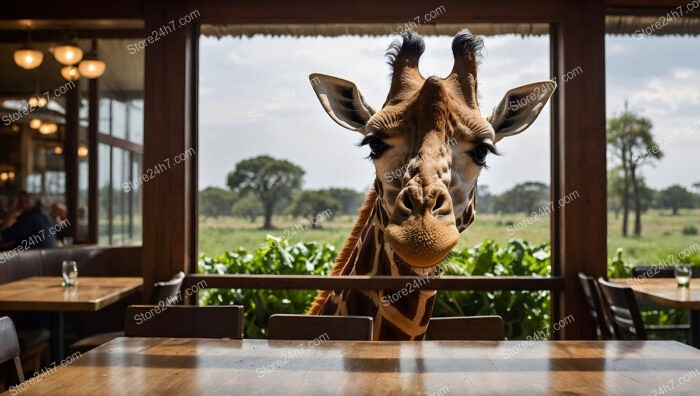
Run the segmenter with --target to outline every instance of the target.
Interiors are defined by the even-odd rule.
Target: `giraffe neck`
[[[419,282],[410,282],[402,290],[334,290],[329,292],[319,312],[324,315],[359,316],[371,316],[374,320],[374,340],[420,340],[425,332],[432,313],[436,292],[435,290],[421,290]],[[433,272],[434,267],[422,271],[407,264],[395,254],[389,245],[384,243],[384,233],[389,217],[382,207],[380,198],[376,198],[370,214],[364,218],[364,224],[358,225],[359,236],[338,276],[364,275],[421,276]]]

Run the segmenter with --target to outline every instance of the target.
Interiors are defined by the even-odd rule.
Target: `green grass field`
[[[224,217],[226,218],[200,220],[199,237],[199,253],[216,256],[235,248],[257,249],[264,242],[267,234],[277,237],[289,236],[290,244],[302,241],[312,241],[334,244],[339,250],[353,225],[353,218],[349,216],[338,216],[322,223],[320,229],[311,229],[310,224],[304,229],[302,218],[277,217],[272,220],[276,230],[260,230],[262,218],[253,224],[243,219]],[[608,257],[613,256],[618,246],[624,249],[623,256],[627,264],[646,263],[657,263],[673,254],[677,263],[680,253],[686,249],[695,250],[689,260],[700,265],[700,235],[682,235],[682,229],[687,226],[700,227],[700,210],[682,210],[678,216],[671,216],[669,211],[650,210],[643,215],[642,228],[642,238],[620,237],[621,218],[616,218],[612,212],[608,217]],[[509,215],[499,214],[478,214],[476,220],[462,235],[457,248],[470,247],[482,242],[486,238],[494,239],[500,244],[514,238],[523,239],[533,243],[549,242],[550,217],[543,217],[529,225],[524,214]],[[521,224],[525,227],[517,230],[514,225]],[[630,231],[633,226],[631,217]]]

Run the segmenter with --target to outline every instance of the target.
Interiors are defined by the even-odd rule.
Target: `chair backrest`
[[[12,359],[17,375],[18,383],[24,382],[24,377],[19,356],[20,353],[19,344],[16,331],[14,324],[10,318],[5,316],[6,317],[0,317],[0,364],[4,363]]]
[[[505,339],[503,321],[500,316],[473,316],[471,317],[438,317],[430,319],[424,340],[476,340],[499,341]]]
[[[632,268],[634,278],[675,278],[674,270],[673,266],[659,266],[636,266]]]
[[[597,330],[598,338],[604,340],[612,338],[612,334],[603,305],[602,300],[597,282],[594,278],[583,273],[579,273],[578,276],[584,292],[590,313],[596,324]]]
[[[180,292],[185,276],[184,272],[180,271],[170,280],[165,282],[159,282],[155,283],[152,295],[154,299],[152,303],[156,305],[175,305],[179,304],[181,299]]]
[[[598,282],[604,305],[608,313],[616,340],[646,340],[646,334],[643,321],[632,288],[605,281],[603,278],[599,278]]]
[[[366,316],[329,316],[307,315],[274,314],[270,316],[268,327],[268,339],[287,340],[312,340],[316,339],[331,340],[348,340],[371,341],[373,337],[373,318]]]
[[[220,338],[243,339],[243,306],[170,306],[164,307],[156,305],[134,305],[127,307],[125,321],[125,336],[130,337],[162,337],[185,338]]]

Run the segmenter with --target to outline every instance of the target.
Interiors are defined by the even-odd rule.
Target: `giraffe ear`
[[[315,73],[309,76],[311,84],[321,104],[332,119],[342,127],[365,134],[365,127],[372,115],[376,113],[375,109],[367,103],[354,83],[336,77]]]
[[[555,82],[551,81],[543,81],[526,85],[509,90],[499,104],[493,110],[491,114],[487,119],[491,124],[494,129],[497,142],[504,137],[515,135],[522,132],[530,126],[538,116],[546,103],[553,93],[557,86]]]

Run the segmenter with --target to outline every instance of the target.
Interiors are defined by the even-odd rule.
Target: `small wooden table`
[[[690,310],[690,317],[691,333],[690,344],[700,349],[700,279],[691,279],[689,288],[678,288],[675,278],[645,278],[635,279],[631,278],[629,279],[617,279],[611,280],[617,283],[631,287],[638,297],[654,302],[661,305],[683,310]]]
[[[653,394],[667,386],[677,393],[698,394],[700,351],[675,341],[540,341],[531,343],[519,341],[490,342],[458,341],[391,342],[309,341],[226,340],[147,338],[118,338],[89,352],[22,389],[22,395],[51,395],[57,392],[79,395],[111,394],[312,395],[338,394],[444,395],[485,394],[489,395],[596,394]]]
[[[79,277],[76,287],[61,287],[62,277],[31,277],[0,286],[0,311],[49,311],[53,312],[51,335],[52,359],[58,362],[64,355],[63,312],[97,311],[123,299],[141,289],[143,284],[143,279],[139,277]]]

